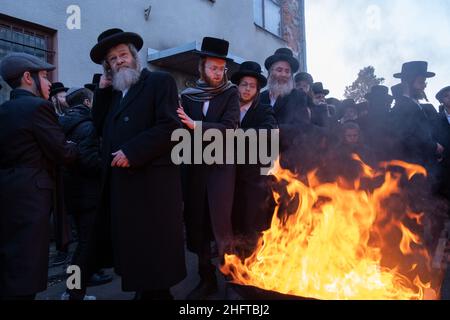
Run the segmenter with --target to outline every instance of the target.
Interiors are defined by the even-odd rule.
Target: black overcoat
[[[113,255],[115,271],[122,276],[122,290],[127,291],[142,291],[166,289],[183,280],[186,275],[182,218],[182,197],[179,167],[175,166],[171,160],[171,152],[173,145],[171,141],[172,132],[180,126],[176,112],[178,105],[177,87],[174,80],[168,73],[154,72],[144,69],[138,82],[130,88],[127,94],[122,99],[122,93],[111,88],[96,89],[92,112],[94,123],[102,139],[102,166],[103,172],[100,209],[96,226],[94,230],[95,238],[92,256],[100,263],[95,266],[109,266]],[[123,150],[130,163],[131,168],[111,168],[112,153]]]
[[[52,207],[55,182],[53,174],[57,165],[67,164],[74,161],[77,156],[77,147],[73,144],[68,144],[51,103],[35,96],[30,92],[20,89],[11,91],[11,100],[0,106],[0,296],[20,296],[31,295],[46,289],[47,285],[49,238],[49,220]]]

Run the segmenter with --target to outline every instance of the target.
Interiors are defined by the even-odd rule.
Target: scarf
[[[186,88],[181,94],[190,100],[196,102],[205,102],[211,100],[215,97],[221,94],[231,88],[236,86],[229,81],[226,75],[223,82],[220,86],[214,88],[209,86],[207,83],[202,80],[197,80],[194,87]]]

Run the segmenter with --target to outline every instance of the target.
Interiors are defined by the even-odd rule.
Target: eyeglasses
[[[223,67],[211,66],[213,67],[208,66],[207,69],[214,73],[222,74],[228,71],[228,69],[229,68]]]
[[[239,87],[245,88],[249,87],[247,88],[253,89],[251,90],[257,89],[257,85],[255,84],[253,84],[245,82],[241,82],[239,85]]]

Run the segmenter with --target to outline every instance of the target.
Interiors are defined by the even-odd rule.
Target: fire
[[[380,186],[369,192],[359,189],[359,181],[351,188],[343,181],[321,184],[315,171],[309,174],[307,183],[301,182],[290,172],[281,168],[278,162],[272,173],[279,182],[288,182],[286,187],[290,203],[298,203],[298,207],[293,214],[279,217],[280,206],[282,199],[281,194],[273,193],[278,204],[272,220],[271,228],[263,233],[254,252],[244,260],[235,255],[226,255],[221,271],[232,279],[234,283],[258,287],[267,290],[297,296],[329,300],[404,300],[429,298],[431,283],[423,283],[422,278],[428,276],[418,264],[428,265],[430,258],[423,246],[420,237],[405,225],[419,223],[423,215],[411,212],[404,212],[400,218],[388,212],[384,203],[390,196],[400,194],[400,184],[401,174],[395,172],[375,170],[366,165],[357,156],[353,158],[361,163],[362,177],[371,179],[382,178]],[[380,165],[386,168],[390,166],[403,167],[409,180],[417,174],[426,175],[426,171],[421,167],[397,161]]]

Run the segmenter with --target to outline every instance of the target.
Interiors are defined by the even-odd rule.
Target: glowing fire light
[[[428,253],[423,247],[419,236],[405,226],[409,223],[420,223],[422,215],[405,211],[401,218],[392,215],[382,203],[391,196],[400,193],[400,174],[387,171],[379,172],[364,164],[357,156],[353,158],[361,163],[362,177],[372,179],[384,177],[384,182],[371,192],[360,190],[358,182],[354,188],[343,187],[340,182],[321,184],[315,172],[309,174],[307,184],[300,181],[290,172],[281,168],[278,163],[272,171],[277,180],[287,182],[287,193],[291,202],[299,202],[294,214],[279,216],[281,197],[279,193],[273,192],[278,204],[272,220],[271,228],[263,233],[253,254],[244,260],[235,255],[226,255],[221,271],[230,277],[234,283],[256,287],[285,294],[328,300],[354,299],[358,300],[389,299],[423,299],[428,297],[425,293],[430,291],[431,283],[423,283],[417,262],[411,262],[407,268],[399,266],[406,261],[431,261]],[[409,180],[417,174],[426,175],[425,168],[397,161],[390,163],[381,164],[386,168],[390,166],[403,167]],[[382,266],[382,262],[386,249],[397,254],[400,258],[393,267]],[[389,235],[396,232],[401,236],[394,238]]]

